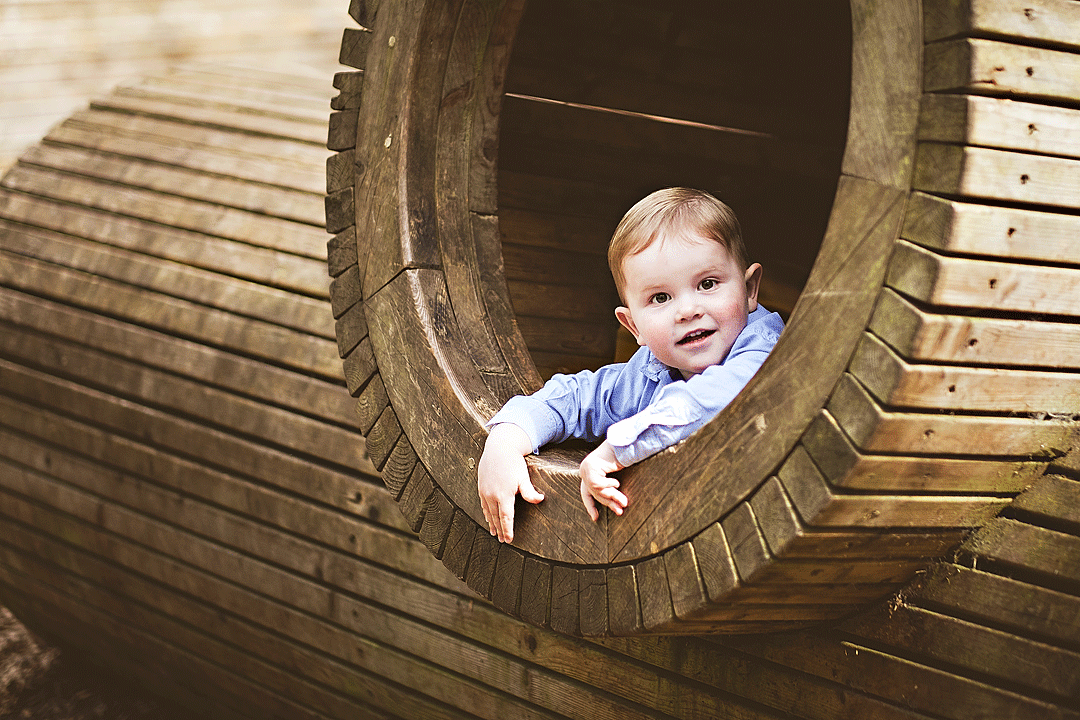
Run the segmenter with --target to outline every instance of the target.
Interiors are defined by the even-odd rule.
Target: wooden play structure
[[[187,69],[118,89],[57,126],[0,181],[0,600],[36,631],[85,653],[203,716],[218,718],[1080,718],[1080,457],[1080,1],[913,0],[783,3],[471,0],[352,0],[332,105],[303,80],[256,70]],[[590,524],[577,499],[577,446],[546,449],[529,462],[546,502],[520,509],[515,544],[499,545],[482,527],[474,477],[487,419],[508,396],[535,388],[548,374],[606,363],[621,353],[603,249],[619,215],[645,192],[674,183],[706,187],[732,202],[769,277],[762,302],[788,315],[788,327],[768,363],[732,405],[686,442],[624,472],[634,503],[625,517]]]

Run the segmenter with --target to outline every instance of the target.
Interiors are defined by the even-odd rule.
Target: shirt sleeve
[[[612,423],[639,410],[634,404],[646,391],[644,378],[639,367],[643,360],[636,355],[629,363],[612,364],[593,371],[586,370],[572,375],[556,374],[537,392],[527,396],[514,396],[485,424],[488,429],[499,423],[509,422],[521,427],[531,440],[534,453],[547,443],[560,442],[572,437],[597,442],[604,437]]]
[[[684,439],[709,421],[733,400],[762,365],[777,340],[782,323],[777,315],[771,314],[775,319],[739,338],[722,364],[711,366],[688,380],[675,381],[662,388],[650,404],[641,411],[610,426],[607,437],[620,464],[626,466],[636,463]]]

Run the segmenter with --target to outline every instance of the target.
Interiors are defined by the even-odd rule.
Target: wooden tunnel
[[[196,717],[263,720],[676,719],[805,720],[1080,719],[1080,464],[1076,437],[1080,288],[1080,3],[1075,0],[790,3],[788,20],[737,4],[390,0],[353,4],[342,59],[364,68],[336,76],[337,96],[304,80],[255,70],[187,69],[118,89],[57,126],[0,180],[0,600],[33,629],[189,709]],[[533,466],[550,498],[523,518],[515,546],[499,546],[477,525],[472,473],[485,419],[509,393],[534,387],[546,373],[605,362],[619,350],[604,302],[602,246],[621,210],[650,188],[684,180],[736,198],[772,278],[767,302],[789,314],[789,329],[759,377],[711,426],[626,477],[659,515],[589,527],[571,489],[574,448],[542,453]]]
[[[1076,64],[1056,48],[1075,41],[1066,25],[991,8],[1022,28],[1055,27],[1036,47],[1009,45],[992,32],[958,36],[971,9],[961,2],[926,3],[924,25],[919,3],[841,2],[773,6],[688,0],[660,10],[646,3],[491,1],[450,8],[440,3],[352,4],[360,28],[345,31],[341,60],[363,71],[341,75],[330,133],[328,229],[335,233],[331,293],[349,389],[357,396],[369,454],[412,524],[447,567],[507,613],[572,634],[743,632],[833,618],[890,593],[1002,507],[1077,443],[1078,387],[1070,373],[1080,287],[1073,242],[1078,233],[1075,123]],[[585,450],[547,449],[531,462],[535,482],[549,497],[538,507],[519,502],[515,545],[502,547],[486,532],[474,478],[488,419],[509,396],[538,388],[542,375],[610,362],[616,355],[615,296],[602,254],[619,215],[644,193],[674,183],[702,185],[733,205],[769,278],[763,302],[791,315],[782,339],[752,384],[713,422],[679,446],[624,471],[623,488],[633,500],[624,516],[592,524],[580,507],[576,466]]]

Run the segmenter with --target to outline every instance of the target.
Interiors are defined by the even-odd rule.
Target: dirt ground
[[[94,671],[81,659],[49,646],[33,635],[4,607],[0,607],[0,718],[18,720],[185,720],[185,715],[113,679]]]

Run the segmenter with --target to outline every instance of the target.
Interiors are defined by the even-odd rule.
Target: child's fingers
[[[606,488],[599,492],[599,496],[620,506],[620,508],[624,508],[628,505],[628,500],[626,496],[615,488]]]
[[[545,496],[536,490],[529,479],[527,477],[521,484],[519,489],[522,498],[529,503],[535,504],[543,501]]]
[[[580,488],[581,497],[586,510],[590,517],[595,523],[599,518],[599,513],[592,495],[589,490],[584,480],[581,481]]]

